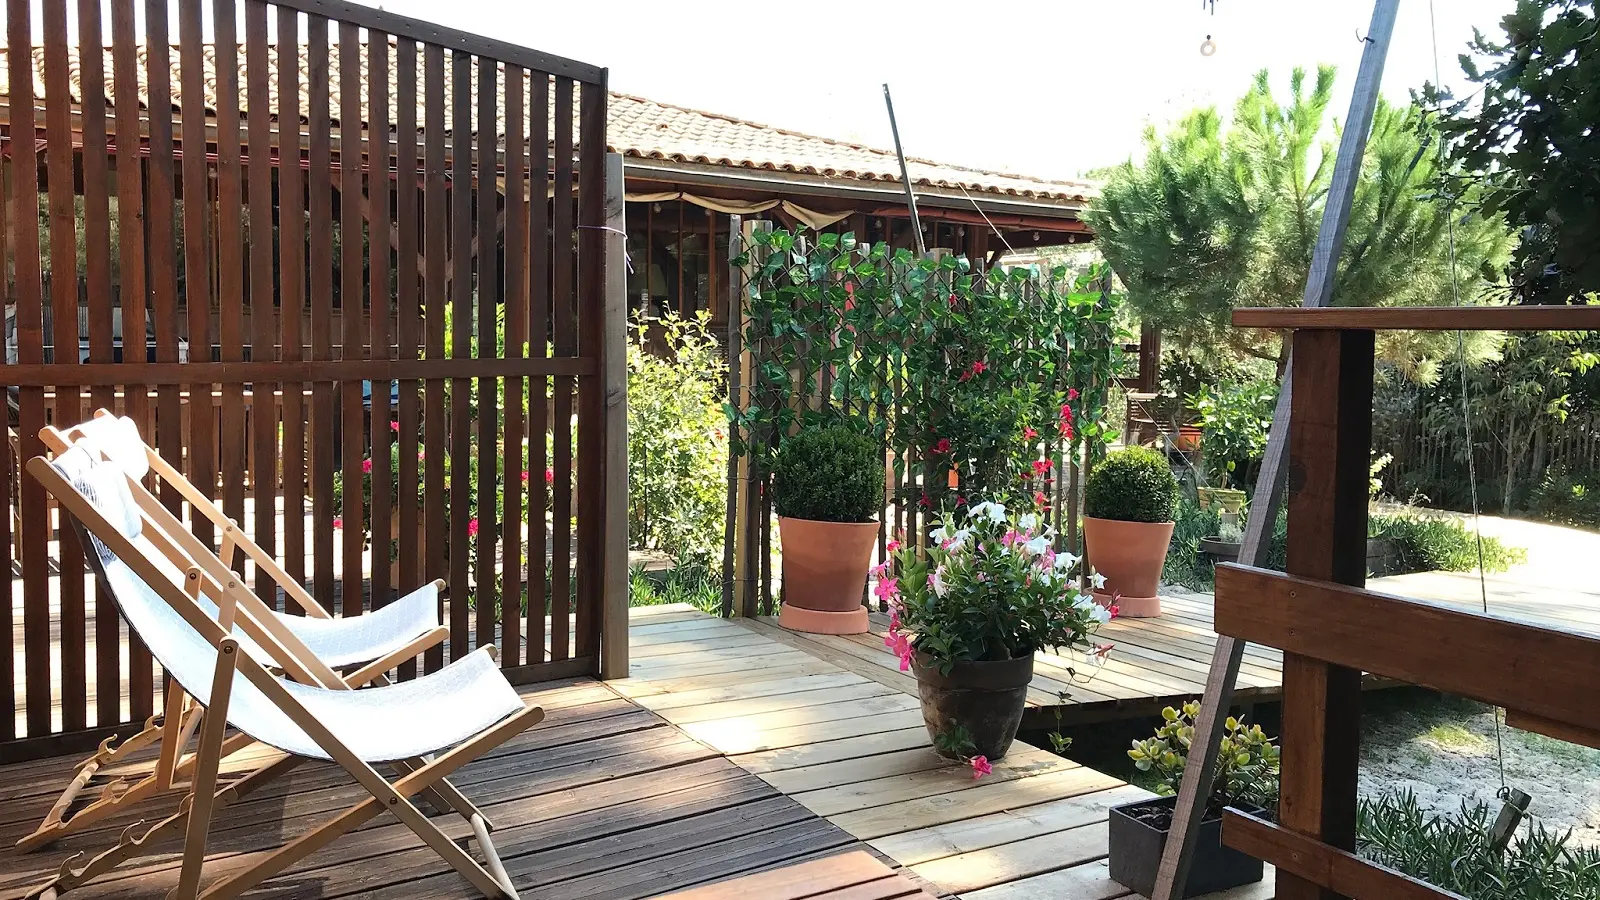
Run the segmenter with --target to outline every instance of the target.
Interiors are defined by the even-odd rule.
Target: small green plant
[[[1219,526],[1216,533],[1218,539],[1225,542],[1237,543],[1242,542],[1244,535],[1243,529],[1237,521],[1224,521]]]
[[[649,575],[641,566],[630,570],[629,593],[629,606],[652,606],[685,603],[707,613],[720,614],[722,591],[720,575],[695,557],[680,557],[672,568],[657,576]]]
[[[872,521],[883,502],[885,485],[883,448],[875,438],[843,425],[805,428],[781,444],[775,465],[773,495],[779,516],[828,522],[861,523]]]
[[[1404,572],[1434,571],[1475,571],[1478,565],[1477,537],[1459,521],[1450,517],[1408,510],[1397,513],[1373,516],[1369,521],[1369,536],[1393,541]],[[1507,546],[1496,538],[1486,536],[1482,538],[1484,570],[1491,573],[1501,572],[1526,560],[1526,552],[1521,548]]]
[[[1225,806],[1253,805],[1270,809],[1276,805],[1279,780],[1279,749],[1258,725],[1246,725],[1242,719],[1230,716],[1226,719],[1207,807],[1207,814],[1219,814]],[[1192,701],[1184,704],[1181,710],[1168,707],[1162,710],[1163,721],[1152,738],[1134,741],[1127,754],[1140,771],[1155,773],[1161,780],[1156,790],[1163,795],[1175,794],[1180,784],[1200,709],[1200,703]]]
[[[1278,391],[1275,379],[1261,379],[1238,384],[1213,385],[1185,399],[1198,412],[1203,434],[1202,448],[1205,473],[1212,486],[1248,489],[1264,452]]]
[[[1552,466],[1530,497],[1530,508],[1538,518],[1555,523],[1593,528],[1600,525],[1600,490],[1586,483],[1584,479],[1564,466]]]
[[[1424,811],[1411,791],[1388,791],[1361,802],[1358,813],[1358,851],[1363,857],[1444,889],[1479,900],[1600,900],[1600,849],[1571,844],[1571,832],[1555,833],[1533,819],[1516,835],[1503,854],[1492,851],[1489,834],[1494,817],[1488,804],[1463,802],[1458,813],[1439,815]]]
[[[1178,494],[1178,484],[1165,457],[1154,450],[1140,447],[1129,447],[1109,454],[1095,466],[1088,477],[1085,490],[1084,514],[1096,518],[1152,523],[1173,521]]]

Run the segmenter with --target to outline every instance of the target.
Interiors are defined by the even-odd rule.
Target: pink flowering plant
[[[961,513],[949,514],[931,531],[929,544],[920,554],[915,547],[899,547],[877,570],[876,595],[887,603],[891,620],[886,643],[897,655],[905,672],[917,653],[947,675],[955,662],[1016,659],[1046,649],[1061,651],[1081,649],[1102,660],[1106,652],[1092,645],[1090,638],[1113,614],[1079,589],[1080,558],[1054,549],[1054,534],[1034,513],[1012,514],[1000,503],[982,502]],[[1090,581],[1101,583],[1099,576],[1090,572]]]

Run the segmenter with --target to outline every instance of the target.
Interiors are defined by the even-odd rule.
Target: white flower
[[[1007,518],[1006,508],[1002,505],[998,503],[990,503],[989,517],[992,522],[999,523],[1004,523]]]
[[[1094,603],[1088,613],[1098,624],[1103,625],[1107,623],[1112,619],[1108,609],[1096,603]]]
[[[968,515],[969,520],[974,520],[987,517],[991,522],[1002,523],[1006,521],[1006,509],[1002,504],[988,501],[974,505],[970,509]]]
[[[941,525],[930,532],[931,539],[937,543],[942,544],[948,538],[948,534],[945,528]]]
[[[1106,578],[1101,574],[1097,572],[1093,572],[1090,577],[1091,582],[1096,589],[1104,589],[1106,582]]]
[[[1040,536],[1029,541],[1022,546],[1031,554],[1036,556],[1041,555],[1047,551],[1050,547],[1050,542],[1047,538]]]
[[[1037,527],[1037,516],[1032,513],[1028,513],[1021,516],[1018,521],[1018,529],[1025,532],[1031,532]]]
[[[948,590],[948,586],[942,578],[944,568],[941,564],[933,573],[931,577],[931,583],[934,593],[941,598],[945,596]]]
[[[1063,551],[1057,555],[1054,564],[1056,569],[1063,572],[1069,570],[1078,563],[1079,558],[1068,552]]]

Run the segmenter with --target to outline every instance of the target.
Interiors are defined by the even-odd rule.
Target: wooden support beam
[[[1600,684],[1600,639],[1451,607],[1226,563],[1217,568],[1215,622],[1218,632],[1297,655],[1459,695],[1516,711],[1507,722],[1544,733],[1551,726],[1592,729],[1593,705],[1590,699],[1571,689],[1571,685]]]
[[[627,678],[629,671],[629,577],[627,555],[628,504],[627,333],[627,285],[624,264],[626,236],[622,155],[608,152],[605,156],[605,274],[602,375],[604,395],[605,471],[603,511],[604,519],[602,565],[603,584],[601,617],[600,676],[605,679]]]
[[[1223,840],[1226,845],[1274,865],[1279,872],[1322,885],[1356,900],[1467,900],[1460,895],[1441,889],[1338,849],[1317,842],[1281,826],[1229,808],[1224,814]]]
[[[1477,307],[1395,307],[1373,308],[1352,307],[1308,308],[1242,308],[1234,310],[1232,322],[1238,328],[1463,331],[1600,330],[1600,306],[1481,306]]]

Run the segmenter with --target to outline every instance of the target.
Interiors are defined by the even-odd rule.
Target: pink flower
[[[932,452],[936,454],[945,454],[950,452],[950,441],[946,438],[942,438],[932,447]]]
[[[1070,405],[1066,404],[1063,404],[1060,409],[1060,414],[1059,416],[1062,421],[1070,422],[1073,418],[1073,411]]]
[[[898,578],[881,578],[875,586],[874,591],[875,595],[881,599],[887,600],[896,596],[899,592]]]
[[[951,307],[954,307],[957,303],[957,295],[953,293],[948,296],[948,302]]]
[[[467,532],[468,536],[476,536],[479,531],[479,520],[474,516],[467,524]]]
[[[967,499],[963,496],[957,496],[955,501],[957,506],[963,506],[967,505]]]
[[[1111,618],[1114,619],[1118,617],[1120,613],[1120,606],[1114,603],[1108,607],[1108,612]]]
[[[1080,395],[1077,389],[1073,388],[1069,388],[1067,395],[1069,401],[1075,401]]]
[[[335,516],[332,521],[332,527],[336,529],[342,529],[343,526],[342,517]]]
[[[365,458],[362,463],[362,471],[365,473],[372,473],[374,462],[372,458]]]
[[[529,482],[530,478],[530,474],[529,471],[525,470],[521,474],[521,480],[525,483]]]
[[[971,369],[972,374],[974,375],[983,373],[987,368],[986,362],[982,360],[978,360],[973,362]]]
[[[398,421],[392,421],[389,423],[391,432],[398,432],[400,429],[400,425]]]
[[[1025,426],[1023,433],[1024,439],[1032,440],[1038,436],[1038,432],[1030,426]]]
[[[1071,421],[1063,419],[1058,425],[1059,431],[1062,436],[1070,440],[1073,436],[1074,432],[1073,426]]]
[[[1043,475],[1050,470],[1053,464],[1051,460],[1043,459],[1036,460],[1031,464],[1035,475],[1039,476]]]
[[[993,769],[991,764],[984,755],[979,755],[974,757],[970,760],[970,764],[973,771],[973,778],[977,779],[992,773]]]
[[[1041,509],[1048,509],[1049,505],[1047,496],[1041,491],[1036,491],[1033,498],[1035,505]]]
[[[545,484],[552,484],[555,479],[553,468],[547,468],[545,474]]]
[[[1013,529],[1006,532],[1002,538],[1002,544],[1007,547],[1028,540],[1025,536],[1019,532]]]
[[[930,499],[927,493],[923,493],[918,502],[918,507],[927,508],[930,506]]]
[[[1089,653],[1092,657],[1096,657],[1102,661],[1106,659],[1109,653],[1116,646],[1111,643],[1097,645],[1093,645]]]
[[[890,563],[886,560],[868,570],[873,576],[881,578],[885,573]]]
[[[891,604],[889,608],[889,614],[890,618],[889,625],[889,632],[892,634],[897,633],[901,627],[899,608],[898,604]]]
[[[890,539],[886,545],[886,552],[894,552],[900,549],[902,545],[898,539]]]

